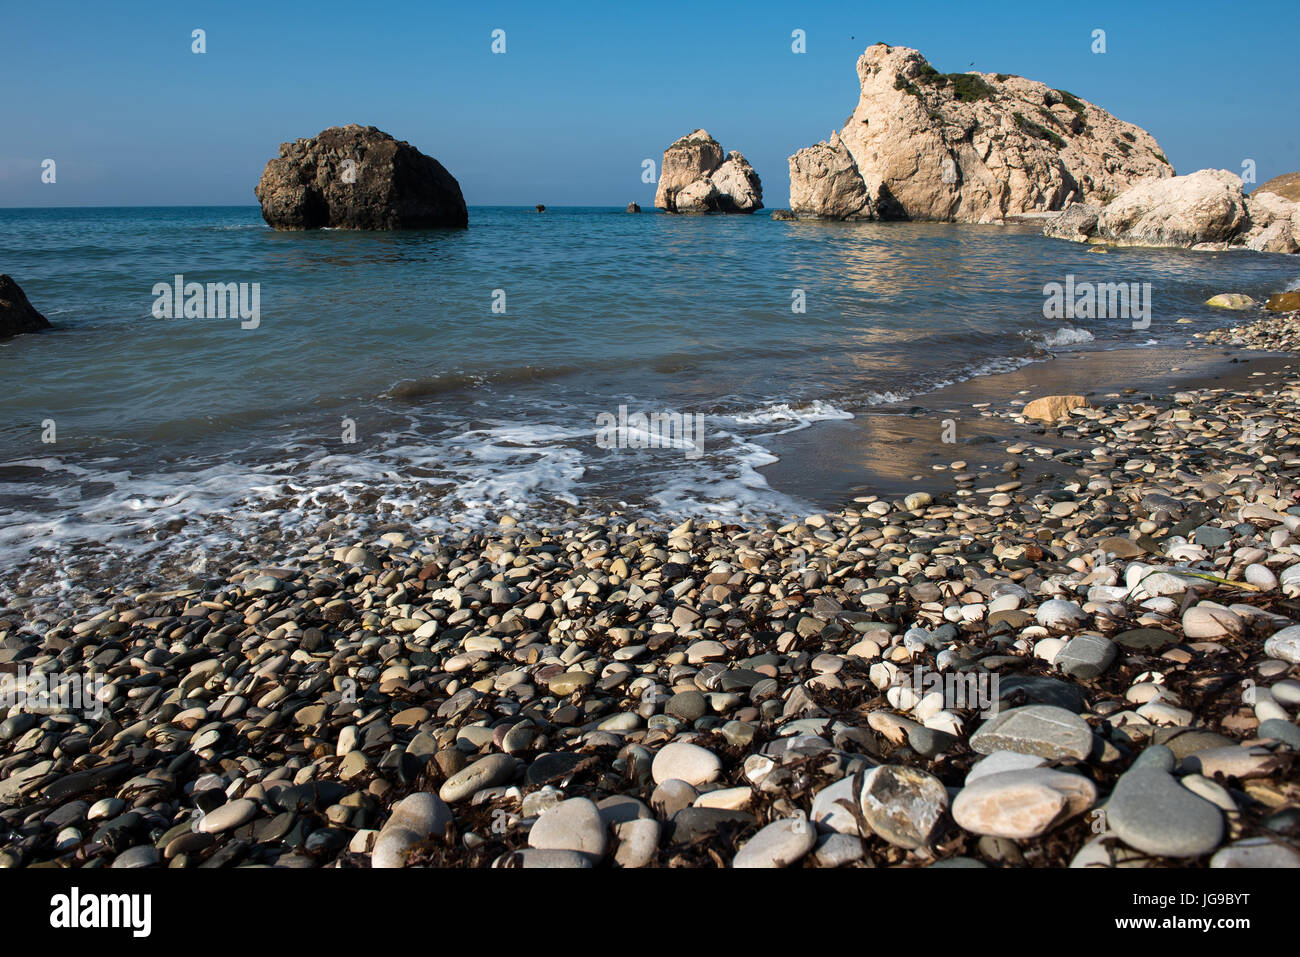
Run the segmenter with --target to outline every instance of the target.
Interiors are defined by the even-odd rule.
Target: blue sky
[[[1179,172],[1218,166],[1240,173],[1244,158],[1256,161],[1258,181],[1300,168],[1296,56],[1300,41],[1295,1],[1233,3],[955,3],[627,2],[270,2],[77,2],[4,0],[0,7],[0,78],[6,101],[0,144],[0,206],[254,204],[253,188],[279,143],[351,121],[378,126],[439,159],[458,178],[469,204],[651,205],[654,187],[641,182],[641,164],[682,134],[703,125],[728,149],[741,149],[761,174],[768,208],[788,204],[788,155],[840,126],[856,104],[855,58],[874,41],[916,47],[943,73],[975,69],[1016,73],[1071,91],[1150,131]],[[47,157],[57,162],[57,183],[42,184],[40,163]],[[207,53],[191,53],[191,30],[206,30]],[[491,53],[492,30],[506,30],[506,54]],[[791,52],[791,32],[805,30],[807,53]],[[1106,53],[1090,52],[1095,28],[1106,30]]]

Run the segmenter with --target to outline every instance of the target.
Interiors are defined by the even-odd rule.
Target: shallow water
[[[679,217],[593,208],[472,208],[469,231],[276,233],[263,226],[257,207],[0,210],[0,262],[58,329],[0,343],[0,376],[7,385],[0,425],[0,556],[9,567],[34,555],[185,553],[266,530],[302,531],[345,510],[429,526],[569,503],[614,508],[625,502],[664,515],[779,516],[806,506],[796,481],[774,490],[763,475],[775,435],[1067,350],[1178,344],[1193,332],[1240,318],[1201,305],[1218,291],[1265,295],[1296,281],[1294,256],[1127,249],[1099,255],[1070,243],[1043,239],[1035,227],[788,223],[757,217]],[[1151,283],[1151,327],[1137,330],[1125,319],[1044,319],[1044,284],[1077,281]],[[187,281],[260,284],[257,328],[242,328],[239,318],[155,318],[153,288],[180,273]],[[622,407],[629,413],[674,412],[704,416],[703,448],[600,448],[596,417]]]

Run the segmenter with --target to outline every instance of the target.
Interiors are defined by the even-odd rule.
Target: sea
[[[206,556],[254,537],[295,541],[342,517],[373,532],[398,524],[429,534],[513,518],[541,523],[607,510],[665,519],[771,520],[811,510],[795,468],[777,487],[764,476],[780,434],[893,408],[948,384],[1018,368],[1068,351],[1176,347],[1196,333],[1242,318],[1203,305],[1216,292],[1243,292],[1258,298],[1298,284],[1295,256],[1119,248],[1102,256],[1081,245],[1043,238],[1037,226],[789,222],[754,216],[681,216],[607,208],[471,207],[468,230],[274,232],[253,207],[0,209],[0,271],[12,275],[55,329],[0,342],[0,587],[32,561],[47,567],[145,568],[163,559],[203,569]],[[1078,292],[1098,283],[1122,284],[1135,295],[1128,311],[1052,308],[1053,284]]]

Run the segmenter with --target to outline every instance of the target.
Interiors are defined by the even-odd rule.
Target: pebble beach
[[[1030,420],[1020,400],[978,410],[1003,436],[1001,468],[970,468],[958,459],[907,495],[860,495],[840,509],[750,525],[698,519],[672,525],[626,513],[572,511],[559,522],[501,513],[492,526],[422,536],[396,523],[365,537],[350,536],[346,515],[318,536],[252,541],[211,573],[76,587],[52,595],[29,576],[0,609],[0,693],[41,675],[94,689],[94,708],[11,707],[0,723],[0,865],[47,867],[1035,867],[1300,866],[1300,379],[1297,356],[1252,381],[1094,398],[1050,424]],[[1292,313],[1205,335],[1214,346],[1300,353],[1300,314]]]

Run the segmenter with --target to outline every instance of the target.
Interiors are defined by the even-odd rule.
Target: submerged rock
[[[1251,309],[1256,303],[1252,298],[1244,294],[1236,293],[1216,294],[1204,303],[1213,307],[1237,310]]]
[[[388,230],[446,227],[466,228],[468,221],[467,209],[457,180],[435,159],[375,128],[352,125],[327,129],[316,136],[281,145],[279,156],[269,161],[255,190],[266,223],[277,229],[298,230],[325,228]]]
[[[52,328],[48,320],[31,305],[21,287],[8,275],[0,275],[0,340],[17,335]]]

